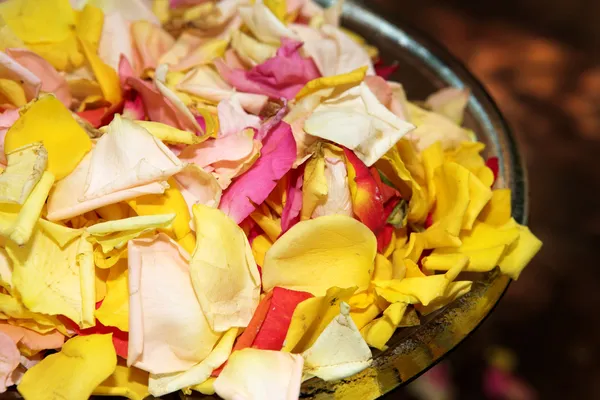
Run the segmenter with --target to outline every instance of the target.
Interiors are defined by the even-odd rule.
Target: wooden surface
[[[487,349],[496,345],[512,350],[518,358],[516,373],[532,386],[540,399],[600,399],[600,267],[597,255],[600,248],[600,91],[600,63],[598,37],[587,37],[583,33],[599,28],[582,26],[589,18],[566,17],[559,7],[554,12],[563,27],[553,30],[546,9],[539,20],[532,11],[529,19],[521,14],[512,18],[510,12],[499,13],[484,6],[473,7],[466,1],[425,1],[419,2],[375,0],[367,3],[393,20],[410,23],[439,41],[467,65],[489,90],[511,125],[526,159],[530,183],[530,227],[544,242],[544,248],[510,290],[494,313],[472,337],[450,356],[446,365],[456,386],[454,399],[484,398],[481,381]],[[389,398],[410,398],[406,389],[391,394]],[[527,1],[534,8],[536,1]],[[573,34],[566,28],[571,24]]]

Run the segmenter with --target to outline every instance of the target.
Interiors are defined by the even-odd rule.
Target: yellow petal
[[[37,43],[58,42],[67,38],[71,33],[71,27],[75,26],[75,15],[68,0],[49,0],[41,3],[34,0],[19,0],[15,1],[4,2],[0,6],[0,15],[14,33],[26,43]]]
[[[231,39],[231,47],[245,64],[252,66],[263,63],[267,60],[275,55],[277,50],[276,46],[261,42],[246,34],[240,31],[233,31]]]
[[[22,147],[6,154],[7,162],[7,167],[0,175],[0,202],[5,203],[10,203],[23,204],[35,186],[41,178],[42,174],[46,168],[48,155],[46,150],[42,144],[38,143],[34,143]]]
[[[112,342],[112,335],[96,335],[78,336],[67,341],[60,352],[48,356],[25,373],[21,382],[17,388],[24,398],[39,399],[53,399],[60,398],[76,400],[85,400],[89,398],[95,388],[111,375],[115,371],[117,359]]]
[[[37,226],[30,241],[25,246],[16,246],[11,242],[7,243],[6,249],[13,263],[13,280],[15,287],[21,295],[23,302],[30,310],[51,315],[64,315],[84,327],[94,325],[93,314],[95,300],[94,265],[91,256],[91,244],[83,237],[72,241],[64,247],[58,245],[41,226]]]
[[[316,376],[326,381],[343,379],[359,372],[368,367],[372,361],[371,351],[350,316],[350,306],[342,301],[340,305],[340,313],[330,322],[310,348],[303,352],[302,356],[305,360],[304,373],[305,378]]]
[[[118,220],[127,218],[130,209],[127,204],[123,203],[116,203],[100,207],[95,210],[102,219],[107,220]]]
[[[327,180],[325,174],[325,158],[323,154],[318,153],[308,160],[305,168],[302,195],[302,201],[301,220],[305,220],[310,219],[314,211],[318,204],[323,203],[326,199],[328,192]],[[352,179],[350,182],[355,183]]]
[[[267,291],[276,286],[302,291],[307,291],[317,296],[325,294],[328,288],[335,286],[344,287],[358,286],[359,289],[366,289],[369,283],[376,252],[376,238],[365,225],[350,217],[333,215],[300,222],[293,227],[277,240],[266,255],[263,267],[263,290]]]
[[[265,255],[270,248],[274,244],[270,240],[265,234],[261,234],[254,238],[251,246],[253,255],[255,260],[258,265],[263,266],[264,262]]]
[[[433,217],[434,224],[438,224],[446,230],[450,234],[454,236],[458,236],[469,205],[469,181],[470,174],[467,169],[455,163],[446,163],[436,170],[434,179],[436,188],[436,198],[437,202]]]
[[[164,142],[176,144],[185,144],[190,145],[202,142],[203,139],[191,132],[178,129],[168,125],[159,122],[147,121],[135,121],[135,123],[143,127],[155,137]]]
[[[129,332],[129,300],[128,277],[127,262],[122,260],[110,269],[106,280],[107,292],[102,304],[95,312],[95,317],[104,325],[117,327],[120,331]]]
[[[86,58],[99,84],[105,99],[112,104],[118,104],[121,100],[121,91],[119,78],[116,71],[112,68],[104,63],[100,57],[97,54],[92,44],[88,42],[83,38],[79,36],[79,41],[80,43]]]
[[[490,271],[495,268],[498,264],[507,246],[499,245],[501,246],[492,247],[483,249],[471,250],[464,253],[457,253],[434,252],[427,257],[423,258],[422,264],[427,270],[436,271],[448,271],[455,263],[466,255],[469,259],[468,263],[465,270],[472,272],[485,272]]]
[[[350,299],[350,302],[352,309],[350,314],[354,322],[359,330],[371,322],[385,310],[389,303],[377,294],[374,287],[372,285],[367,292],[356,294]],[[361,305],[357,308],[356,304],[352,304],[363,294],[364,298]]]
[[[375,280],[388,280],[392,279],[393,269],[392,264],[384,255],[377,253],[375,260],[375,265],[373,274],[372,279]]]
[[[267,216],[258,209],[252,212],[250,216],[259,226],[267,235],[272,242],[275,242],[280,235],[282,231],[281,226],[281,219],[271,216]]]
[[[2,215],[0,226],[0,234],[7,236],[18,245],[23,245],[28,242],[32,234],[34,227],[40,216],[47,197],[54,182],[54,177],[52,173],[45,171],[40,180],[35,186],[25,202],[21,207],[14,205],[0,205],[0,215]],[[8,230],[3,225],[10,220]],[[7,214],[4,210],[9,209]]]
[[[444,295],[448,286],[465,267],[469,258],[464,256],[457,260],[455,265],[443,275],[434,275],[422,277],[406,278],[401,280],[379,281],[374,282],[377,289],[377,293],[391,303],[400,302],[404,302],[412,304],[419,304],[427,305],[439,297]]]
[[[94,242],[99,243],[102,247],[103,252],[107,253],[115,249],[123,248],[127,243],[127,241],[146,233],[159,228],[166,228],[170,226],[176,216],[175,214],[165,214],[161,215],[155,215],[141,216],[99,223],[85,229],[92,237]]]
[[[197,385],[192,386],[191,389],[195,391],[197,391],[202,394],[210,396],[215,394],[214,385],[216,378],[212,377],[210,378],[209,378],[205,381]]]
[[[50,43],[28,44],[28,48],[45,59],[55,68],[60,71],[70,71],[82,66],[85,61],[84,55],[80,52],[78,42],[75,36],[71,36],[63,41],[54,43]]]
[[[155,375],[150,375],[149,387],[150,393],[154,396],[162,396],[190,386],[194,386],[206,381],[210,376],[213,370],[219,367],[225,363],[230,355],[238,332],[238,328],[232,328],[225,332],[215,347],[205,359],[188,370],[183,372],[171,374]]]
[[[220,210],[198,204],[193,207],[197,238],[197,242],[190,265],[190,274],[196,295],[211,327],[214,331],[222,332],[234,327],[246,327],[250,321],[259,302],[260,288],[260,277],[246,236],[243,231],[236,223]]]
[[[335,87],[340,87],[349,88],[358,84],[364,80],[368,67],[364,66],[347,73],[339,75],[317,78],[307,83],[296,96],[296,100],[323,89]]]
[[[462,229],[471,229],[477,217],[492,197],[492,192],[490,188],[482,183],[476,175],[470,173],[468,178],[469,192],[469,202],[462,225]]]
[[[384,311],[384,315],[370,323],[361,330],[362,335],[369,346],[382,350],[386,349],[386,344],[400,324],[408,305],[408,303],[398,302],[392,304]]]
[[[511,189],[498,189],[493,191],[492,192],[492,196],[490,200],[479,215],[477,219],[487,224],[494,226],[501,226],[509,222],[511,215]]]
[[[85,132],[73,118],[70,111],[54,96],[46,95],[31,103],[21,112],[21,116],[8,131],[5,138],[5,152],[8,153],[20,147],[37,142],[42,142],[48,153],[48,171],[54,175],[56,180],[60,180],[74,170],[85,154],[91,150],[91,141]],[[51,125],[47,121],[52,121]]]
[[[100,40],[104,21],[104,15],[102,10],[90,4],[86,4],[82,11],[77,13],[77,19],[76,32],[77,36],[88,44],[93,52],[97,53]]]
[[[55,329],[61,324],[56,317],[33,312],[28,309],[20,300],[8,294],[0,293],[0,311],[8,317],[12,319],[8,323],[13,323],[18,322],[18,325],[35,331],[39,333],[47,333]]]
[[[428,147],[421,153],[425,172],[425,176],[430,206],[434,203],[436,197],[435,180],[434,181],[435,171],[444,163],[444,154],[442,149],[441,142],[437,141],[432,145]]]
[[[148,388],[148,380],[149,374],[146,372],[134,367],[127,367],[124,359],[118,358],[117,366],[112,374],[97,387],[94,389],[92,394],[104,396],[114,396],[125,397],[131,400],[143,400],[149,395]]]
[[[0,79],[0,103],[6,103],[11,104],[17,107],[23,107],[27,102],[27,100],[25,92],[22,86],[15,81],[8,79]]]
[[[280,21],[285,22],[285,17],[287,13],[287,4],[286,0],[265,0],[264,3],[269,9]]]
[[[457,281],[449,284],[443,297],[441,297],[436,300],[432,302],[427,306],[415,305],[421,315],[427,315],[453,302],[460,297],[464,295],[470,291],[472,286],[473,282],[469,281]]]
[[[427,111],[408,101],[407,106],[409,113],[409,119],[417,128],[407,135],[415,144],[418,150],[421,151],[427,148],[436,142],[440,141],[444,149],[451,149],[457,147],[463,142],[471,140],[468,130],[463,128],[444,116],[433,112]]]
[[[508,247],[502,259],[499,263],[500,269],[503,273],[514,279],[517,279],[524,268],[539,251],[542,247],[542,243],[536,236],[532,234],[528,227],[519,225],[513,220],[506,225],[511,225],[511,222],[519,228],[519,238]]]
[[[146,216],[172,213],[176,215],[175,219],[170,230],[165,231],[171,233],[176,239],[180,239],[186,236],[191,230],[189,223],[191,219],[187,204],[172,178],[168,181],[170,186],[163,194],[149,195],[137,197],[127,202],[132,209],[140,216]]]
[[[307,349],[314,343],[321,333],[339,312],[339,308],[342,301],[348,302],[356,290],[356,287],[341,289],[337,287],[331,287],[324,296],[310,298],[298,304],[293,314],[292,318],[284,343],[282,351],[300,353]]]
[[[95,270],[95,302],[97,303],[103,300],[106,296],[107,290],[107,286],[106,282],[110,269],[103,269],[96,267]]]

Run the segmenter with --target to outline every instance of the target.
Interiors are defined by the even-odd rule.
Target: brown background
[[[530,227],[544,242],[544,247],[519,280],[513,284],[493,314],[474,335],[448,358],[447,365],[456,388],[454,399],[485,399],[481,386],[486,350],[495,345],[512,350],[518,358],[517,373],[534,388],[539,399],[600,399],[600,267],[597,256],[600,252],[600,205],[598,192],[600,177],[600,1],[526,0],[480,1],[457,0],[397,1],[376,0],[363,2],[393,21],[418,28],[439,41],[468,66],[487,88],[507,118],[525,156],[530,178]],[[407,389],[392,393],[389,398],[412,398]]]

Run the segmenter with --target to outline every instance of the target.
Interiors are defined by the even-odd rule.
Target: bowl
[[[523,161],[507,124],[494,102],[479,82],[467,70],[464,66],[445,49],[413,28],[396,26],[370,11],[356,1],[347,1],[344,7],[343,25],[364,37],[371,44],[379,49],[381,58],[386,62],[397,62],[400,68],[389,78],[403,84],[410,100],[421,100],[438,89],[449,86],[471,89],[471,95],[463,124],[475,132],[479,140],[486,144],[486,156],[496,156],[499,161],[499,176],[495,187],[511,188],[513,217],[521,224],[526,223],[527,211],[527,184]],[[371,367],[352,377],[336,382],[327,382],[314,378],[304,383],[301,389],[301,398],[318,400],[333,399],[366,400],[375,399],[413,380],[436,364],[471,334],[493,310],[510,283],[510,279],[495,270],[477,277],[470,292],[446,307],[421,319],[421,326],[399,329],[390,340],[386,351],[373,350],[374,361]],[[217,399],[217,396],[204,396],[194,392],[188,396],[175,393],[163,397],[167,399]],[[22,398],[15,390],[11,390],[2,396],[17,399]]]
[[[497,106],[483,87],[464,66],[445,49],[413,28],[396,26],[372,12],[356,1],[346,1],[342,24],[365,38],[369,43],[379,49],[381,58],[387,63],[397,62],[400,68],[389,78],[402,83],[409,98],[413,100],[423,100],[430,94],[441,88],[449,86],[471,89],[471,95],[463,124],[476,133],[478,140],[486,144],[486,156],[496,156],[499,161],[499,176],[495,187],[511,188],[513,217],[521,224],[526,223],[527,211],[527,182],[523,163],[515,141]],[[400,328],[390,340],[386,351],[374,351],[374,361],[371,367],[352,377],[336,382],[325,382],[315,378],[303,383],[300,398],[320,400],[331,399],[366,400],[375,399],[415,379],[442,359],[473,332],[493,310],[508,287],[510,280],[496,269],[490,273],[478,274],[470,292],[444,308],[423,318],[420,326],[409,328]],[[199,399],[216,398],[194,394],[185,399]]]

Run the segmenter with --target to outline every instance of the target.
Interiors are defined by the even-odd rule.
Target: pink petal
[[[236,88],[242,91],[251,93],[264,94],[274,98],[285,98],[289,100],[293,99],[306,83],[321,76],[312,59],[302,57],[298,52],[303,43],[282,37],[282,45],[278,50],[276,56],[271,58],[248,71],[241,69],[232,69],[221,60],[215,61],[215,65],[223,78]]]
[[[124,102],[124,106],[122,115],[127,118],[135,120],[144,120],[146,115],[144,109],[144,104],[142,98],[139,94],[134,94],[133,99],[126,99]]]
[[[127,79],[131,77],[131,78],[135,78],[135,74],[130,62],[125,55],[121,55],[119,62],[118,69],[118,73],[120,81],[120,85],[124,91],[131,89],[127,83]]]
[[[296,179],[289,179],[288,184],[286,200],[282,213],[281,219],[282,235],[299,221],[299,217],[302,207],[302,188],[304,177],[303,167],[292,171],[292,176]]]
[[[234,49],[230,48],[230,49],[226,50],[223,60],[227,66],[233,69],[245,69],[245,66],[242,61],[237,54],[237,53]]]
[[[281,122],[264,138],[262,153],[257,162],[245,173],[232,183],[230,187],[224,192],[220,205],[220,209],[231,217],[237,223],[243,221],[258,205],[262,204],[275,187],[278,181],[291,169],[296,157],[296,146],[289,124]]]
[[[392,88],[390,86],[386,81],[386,80],[378,76],[366,76],[364,81],[379,101],[381,103],[389,109],[391,105],[393,96]]]
[[[247,157],[252,152],[253,146],[253,137],[241,135],[230,135],[225,137],[214,139],[210,139],[198,144],[189,146],[181,153],[179,158],[184,161],[194,163],[202,168],[219,161],[236,161]]]
[[[10,379],[13,372],[20,364],[20,353],[13,339],[7,334],[0,332],[0,393],[4,393],[6,390],[7,382],[9,385],[13,383]]]
[[[24,90],[28,100],[35,98],[38,94],[42,83],[39,77],[5,53],[0,51],[0,78],[4,78],[16,81],[22,81]]]
[[[69,87],[64,77],[56,71],[56,69],[48,62],[37,54],[25,49],[6,49],[8,55],[39,78],[41,82],[41,91],[49,93],[53,93],[66,107],[70,107],[72,99]]]
[[[251,128],[258,129],[260,126],[260,118],[246,113],[242,107],[237,95],[233,95],[230,99],[219,102],[217,106],[218,119],[220,124],[220,129],[219,136],[225,136],[237,133],[246,128]]]
[[[137,60],[135,64],[138,69],[140,74],[147,69],[154,69],[158,66],[161,56],[167,52],[175,43],[175,39],[168,33],[159,26],[147,21],[134,21],[131,26],[131,32]]]
[[[151,121],[160,122],[183,130],[187,130],[192,132],[196,132],[196,128],[185,118],[169,100],[162,95],[154,85],[139,78],[131,77],[126,79],[126,83],[138,92],[142,99],[146,113]]]
[[[271,130],[277,125],[281,122],[287,113],[288,109],[287,107],[287,103],[283,103],[285,104],[278,110],[276,114],[267,121],[258,129],[255,139],[262,141]]]
[[[0,332],[9,336],[13,339],[15,343],[20,343],[21,345],[34,352],[49,349],[56,349],[62,347],[65,337],[59,331],[54,331],[51,333],[43,334],[18,326],[11,325],[6,323],[0,323]]]

